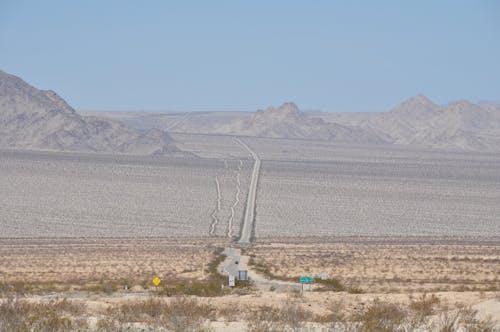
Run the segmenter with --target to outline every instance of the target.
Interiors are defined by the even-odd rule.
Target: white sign
[[[233,275],[229,275],[229,286],[231,287],[235,287],[235,276]]]
[[[321,280],[327,280],[328,276],[326,272],[322,272],[324,273],[321,273]]]
[[[249,280],[248,279],[248,271],[246,270],[239,270],[238,273],[238,280],[245,281]]]

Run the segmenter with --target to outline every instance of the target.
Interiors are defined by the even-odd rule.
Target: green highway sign
[[[313,278],[309,276],[303,276],[299,278],[299,282],[305,284],[312,284],[313,282]]]

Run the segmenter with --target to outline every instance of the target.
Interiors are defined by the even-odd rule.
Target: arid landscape
[[[112,331],[126,329],[135,331],[168,328],[184,330],[212,329],[217,331],[260,330],[269,328],[320,331],[353,330],[359,324],[379,324],[387,309],[397,313],[384,323],[394,327],[401,323],[433,330],[453,319],[468,319],[469,328],[493,328],[498,317],[500,252],[498,242],[481,243],[425,238],[355,238],[276,238],[259,241],[245,250],[241,258],[242,267],[249,269],[254,286],[239,285],[233,289],[219,287],[228,278],[219,273],[220,249],[231,245],[230,240],[207,238],[153,238],[31,239],[1,239],[0,253],[4,259],[0,263],[0,291],[8,299],[2,305],[3,310],[29,310],[33,316],[52,313],[52,320],[31,316],[38,324],[56,329]],[[318,275],[327,272],[327,279],[323,282],[318,278],[311,288],[301,293],[297,279],[303,275]],[[8,331],[12,311],[2,311],[1,327]],[[154,276],[161,276],[162,282],[157,288],[150,282]],[[178,320],[170,321],[172,315],[179,315]],[[18,302],[9,302],[14,294]]]
[[[257,117],[272,117],[273,121],[253,119],[274,129],[252,134],[246,129],[237,134],[186,132],[174,131],[162,134],[170,148],[151,152],[146,148],[123,154],[125,146],[98,144],[100,151],[70,142],[82,140],[79,132],[54,127],[55,120],[39,115],[55,106],[24,96],[19,103],[40,105],[31,121],[27,115],[16,116],[16,128],[46,125],[57,130],[57,145],[36,137],[30,144],[27,135],[21,146],[6,145],[0,152],[0,228],[0,290],[3,295],[1,330],[17,329],[12,323],[55,330],[165,330],[266,331],[299,330],[379,331],[390,310],[390,332],[398,327],[439,331],[447,325],[481,331],[494,330],[500,320],[500,223],[500,154],[493,152],[430,148],[419,145],[406,146],[370,139],[353,139],[345,130],[341,140],[302,135],[325,123],[306,119],[292,104],[260,112]],[[123,112],[110,121],[112,128],[130,133],[158,129]],[[228,286],[228,274],[237,273],[238,268],[248,271],[250,282],[240,282],[233,288]],[[185,128],[191,115],[187,113],[163,129]],[[21,90],[42,99],[48,96],[20,83]],[[217,114],[204,114],[213,126],[225,126]],[[300,276],[313,276],[314,283],[304,289],[298,281]],[[64,103],[70,119],[86,120]],[[301,128],[283,127],[290,117]],[[162,280],[158,287],[151,284],[154,276]],[[5,128],[14,128],[11,115]],[[16,312],[27,320],[13,317]],[[285,134],[300,131],[301,136]],[[51,321],[44,319],[52,311]]]
[[[377,2],[224,1],[198,2],[150,1],[5,1],[0,4],[0,332],[496,332],[500,332],[500,85],[499,9],[495,1]]]

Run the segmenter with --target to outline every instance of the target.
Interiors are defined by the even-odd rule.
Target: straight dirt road
[[[241,229],[241,234],[238,243],[241,244],[246,245],[250,244],[251,232],[252,232],[255,215],[255,204],[256,200],[258,179],[260,174],[261,162],[260,158],[258,156],[246,143],[236,137],[234,140],[244,147],[250,154],[254,160],[254,165],[251,178],[244,216]]]

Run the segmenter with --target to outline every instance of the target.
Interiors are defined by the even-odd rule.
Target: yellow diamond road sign
[[[160,284],[161,280],[159,277],[155,277],[152,281],[155,286],[158,286]]]

